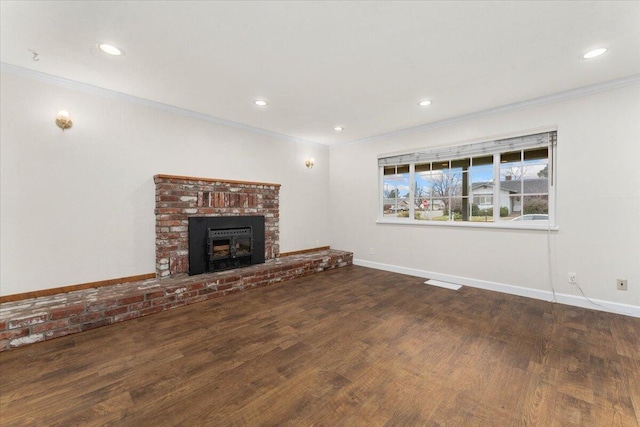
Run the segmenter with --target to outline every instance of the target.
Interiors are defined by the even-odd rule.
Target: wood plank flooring
[[[7,426],[406,426],[640,426],[640,319],[598,312],[465,287],[456,291],[421,284],[425,279],[351,266],[251,291],[0,353],[0,425]]]

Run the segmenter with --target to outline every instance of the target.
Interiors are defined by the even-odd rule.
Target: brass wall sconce
[[[70,116],[69,112],[65,110],[62,110],[57,113],[56,119],[55,121],[57,126],[61,128],[64,132],[64,130],[72,127],[73,123]]]

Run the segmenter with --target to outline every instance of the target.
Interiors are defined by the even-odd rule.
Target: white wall
[[[560,230],[550,234],[552,276],[556,292],[579,296],[579,290],[567,281],[567,272],[577,272],[579,285],[590,299],[639,306],[640,301],[640,154],[640,85],[624,88],[459,122],[455,124],[375,141],[331,148],[331,243],[333,247],[353,251],[357,264],[414,270],[463,277],[495,284],[522,287],[530,290],[520,294],[540,294],[550,290],[547,232],[508,230],[377,224],[378,182],[377,155],[387,153],[469,142],[549,126],[558,126],[557,220]],[[615,278],[628,278],[629,290],[625,292],[615,290]],[[369,248],[374,248],[374,255],[369,255]]]
[[[456,124],[382,140],[327,149],[264,136],[73,89],[3,72],[0,81],[0,294],[4,295],[154,272],[154,173],[170,174],[281,183],[281,252],[326,245],[355,252],[356,261],[468,278],[537,291],[549,291],[547,248],[547,233],[531,231],[408,226],[376,224],[378,193],[378,154],[468,142],[548,126],[558,126],[558,154],[557,221],[561,230],[550,235],[552,274],[556,292],[579,296],[579,290],[566,282],[568,271],[577,272],[580,285],[590,299],[640,306],[640,167],[640,86],[636,85],[545,105],[460,122]],[[71,109],[75,127],[63,133],[54,125],[54,113],[62,106]],[[615,278],[628,278],[629,292],[615,291]],[[306,157],[316,157],[316,166],[309,171],[303,164]]]
[[[239,180],[280,183],[280,251],[284,252],[329,245],[329,152],[326,148],[273,138],[147,107],[112,97],[106,97],[5,72],[1,76],[0,156],[1,160],[0,295],[7,295],[62,286],[155,272],[154,174],[169,174]],[[68,108],[73,115],[74,127],[63,134],[54,122],[56,111],[62,107]],[[315,167],[309,171],[304,165],[304,159],[315,156]]]

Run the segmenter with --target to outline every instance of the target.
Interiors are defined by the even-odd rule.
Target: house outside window
[[[451,223],[462,222],[471,224],[490,223],[501,225],[544,227],[555,225],[553,200],[554,190],[554,152],[557,135],[556,131],[466,145],[441,148],[406,154],[379,158],[382,190],[380,222],[435,223]]]
[[[383,215],[389,217],[405,217],[403,213],[407,213],[406,217],[408,218],[410,191],[410,166],[406,164],[404,165],[396,165],[384,167],[383,172],[384,179],[383,184]]]

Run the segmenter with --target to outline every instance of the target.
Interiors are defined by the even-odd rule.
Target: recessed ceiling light
[[[99,49],[108,54],[116,56],[119,56],[124,54],[123,50],[113,45],[104,43],[102,43],[98,45]]]
[[[340,126],[336,126],[332,129],[334,129],[334,131],[340,131],[344,130],[344,127]]]
[[[607,48],[597,48],[586,53],[581,57],[584,59],[590,59],[595,58],[602,55],[607,52]]]
[[[431,105],[432,101],[428,100],[423,100],[419,102],[418,105],[424,107],[424,106],[428,106]]]
[[[260,106],[267,106],[268,104],[268,102],[264,100],[255,100],[254,103],[255,105]]]

